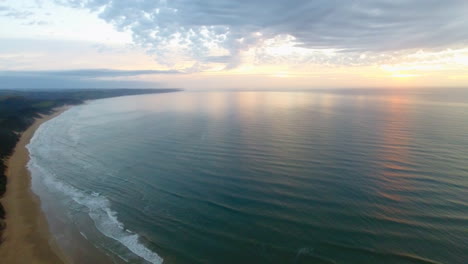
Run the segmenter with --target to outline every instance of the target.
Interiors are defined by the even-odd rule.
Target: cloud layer
[[[181,72],[173,70],[125,70],[103,69],[78,69],[76,70],[62,70],[34,71],[4,71],[0,73],[0,76],[28,77],[42,77],[79,78],[83,79],[106,78],[125,77],[143,75],[175,74],[180,74]]]
[[[220,63],[233,66],[238,65],[241,53],[255,47],[264,46],[265,42],[286,35],[294,47],[317,50],[323,49],[357,53],[370,52],[397,52],[413,49],[433,49],[468,45],[468,0],[331,0],[274,0],[270,1],[258,0],[141,0],[137,1],[117,0],[55,0],[62,4],[73,7],[85,8],[98,13],[101,18],[122,30],[129,30],[133,35],[134,41],[146,48],[162,62],[176,59],[191,61],[199,64],[208,63]]]
[[[15,9],[5,5],[0,5],[0,18],[1,16],[5,17],[9,17],[17,19],[25,19],[30,18],[33,14],[32,12],[28,11],[23,11]]]
[[[123,70],[101,69],[82,69],[78,70],[59,70],[55,71],[51,70],[45,71],[0,71],[0,89],[22,89],[39,88],[43,89],[68,88],[152,88],[164,86],[162,84],[153,82],[136,81],[128,80],[127,77],[131,77],[143,75],[169,75],[180,74],[180,72],[171,70],[167,71],[153,70]],[[120,79],[122,76],[124,79]]]
[[[87,88],[157,88],[166,87],[163,85],[158,83],[152,82],[133,81],[123,80],[118,81],[112,80],[81,79],[77,78],[52,77],[46,76],[24,76],[4,75],[0,75],[0,89],[64,89]]]

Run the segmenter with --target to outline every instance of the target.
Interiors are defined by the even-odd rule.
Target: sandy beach
[[[32,138],[38,127],[45,122],[59,115],[72,106],[65,106],[55,109],[51,114],[41,116],[26,130],[22,133],[12,155],[6,162],[8,168],[6,172],[8,179],[6,191],[4,195],[0,200],[5,208],[6,216],[5,220],[6,224],[0,245],[0,263],[11,264],[24,264],[87,263],[98,263],[102,264],[113,263],[125,263],[120,258],[95,246],[82,236],[77,228],[62,221],[53,221],[55,232],[59,232],[60,240],[56,240],[56,234],[51,232],[50,225],[48,217],[54,217],[46,213],[41,206],[41,201],[31,188],[31,176],[27,166],[29,159],[29,152],[26,147]]]
[[[29,159],[29,154],[26,146],[34,134],[35,130],[43,123],[57,116],[69,108],[68,106],[57,108],[51,115],[45,115],[38,119],[24,132],[16,146],[13,154],[7,162],[8,167],[7,174],[8,179],[7,190],[4,196],[1,200],[6,210],[6,220],[7,226],[3,233],[3,241],[0,245],[0,259],[1,263],[7,263],[11,264],[16,263],[68,263],[67,258],[60,251],[49,233],[46,219],[40,208],[40,202],[37,196],[32,192],[30,187],[31,181],[30,175],[26,165]]]

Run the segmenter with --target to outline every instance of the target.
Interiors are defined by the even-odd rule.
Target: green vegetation
[[[34,119],[38,117],[42,114],[48,114],[52,112],[54,108],[65,105],[72,105],[79,104],[86,100],[97,99],[120,96],[156,93],[163,93],[180,91],[176,89],[82,89],[78,90],[31,90],[27,91],[7,90],[0,90],[0,197],[4,194],[6,186],[7,179],[5,175],[6,167],[5,161],[11,154],[23,131],[27,129],[34,121]],[[5,215],[4,209],[0,203],[0,231],[3,225],[2,220]]]

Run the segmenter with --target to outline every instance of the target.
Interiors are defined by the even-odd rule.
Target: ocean
[[[328,90],[310,91],[297,90],[269,91],[188,91],[166,94],[130,96],[91,101],[72,108],[40,126],[28,146],[31,158],[28,166],[32,175],[32,189],[39,197],[54,235],[62,247],[74,248],[74,240],[67,235],[67,230],[76,230],[82,238],[118,261],[132,263],[363,263],[440,263],[463,264],[468,262],[468,90],[452,89],[376,90],[357,89]]]

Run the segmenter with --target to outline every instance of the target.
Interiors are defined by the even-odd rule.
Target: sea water
[[[189,91],[167,94],[131,96],[91,101],[72,108],[40,126],[29,145],[31,159],[28,165],[32,173],[33,189],[40,197],[54,232],[53,222],[61,222],[61,228],[77,230],[83,238],[119,261],[134,263],[434,263],[464,264],[468,258],[468,91],[459,89],[379,90],[362,90],[271,91]],[[74,244],[60,228],[55,228],[56,238],[71,248]]]

